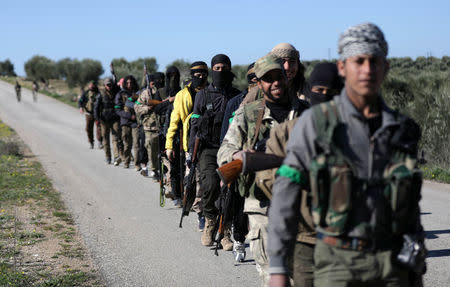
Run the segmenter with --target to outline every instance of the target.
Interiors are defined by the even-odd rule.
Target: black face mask
[[[168,87],[172,89],[174,88],[176,84],[176,80],[174,76],[169,79]]]
[[[203,86],[206,82],[207,78],[206,77],[202,78],[197,77],[193,76],[192,75],[191,83],[191,87],[195,89],[196,89]]]
[[[310,91],[307,95],[310,101],[310,104],[313,105],[319,104],[324,102],[329,101],[333,98],[334,95],[327,95],[319,93],[311,92]]]
[[[233,82],[234,74],[230,71],[212,71],[212,81],[214,86],[218,88],[224,88],[230,85],[231,85],[232,80]]]
[[[165,87],[164,86],[164,81],[159,80],[155,82],[155,86],[157,89]]]

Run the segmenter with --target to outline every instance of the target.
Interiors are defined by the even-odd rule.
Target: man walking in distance
[[[218,210],[215,204],[220,192],[220,180],[216,171],[217,167],[217,153],[220,146],[220,140],[221,126],[227,102],[232,98],[241,92],[232,86],[234,75],[231,71],[231,62],[228,56],[222,54],[218,54],[212,58],[211,62],[212,72],[212,84],[197,93],[191,118],[191,131],[189,143],[189,150],[192,155],[196,136],[201,139],[201,148],[199,156],[200,186],[203,192],[202,196],[203,212],[206,219],[206,223],[201,240],[202,245],[210,247],[213,243],[213,235],[215,226],[217,222]],[[226,226],[222,243],[225,250],[232,250],[233,245],[230,239],[231,230],[231,226]]]
[[[34,80],[33,79],[32,86],[32,91],[33,101],[36,102],[37,102],[37,96],[39,88],[39,87],[38,83]]]
[[[242,159],[242,152],[247,151],[265,152],[265,142],[269,135],[271,128],[298,115],[297,106],[298,98],[291,99],[288,94],[287,79],[279,59],[269,54],[257,60],[255,64],[255,72],[259,89],[263,92],[263,98],[242,106],[237,110],[223,141],[218,153],[218,164],[222,165],[238,159]],[[254,257],[264,285],[268,283],[268,262],[266,253],[267,229],[267,212],[270,201],[256,185],[253,174],[248,174],[241,178],[238,189],[241,196],[245,196],[244,211],[248,215],[249,223],[249,231],[247,238],[250,242],[250,249]]]
[[[338,44],[339,52],[338,71],[345,79],[345,86],[340,96],[329,102],[314,106],[303,114],[295,125],[288,142],[287,154],[273,188],[273,197],[269,217],[269,246],[271,286],[287,286],[286,260],[292,251],[297,233],[302,189],[310,189],[313,220],[317,230],[317,241],[314,253],[315,268],[314,273],[314,286],[417,286],[425,269],[424,233],[420,221],[419,205],[421,184],[421,173],[416,167],[417,146],[420,136],[420,128],[414,121],[388,108],[380,95],[381,86],[389,67],[387,60],[388,46],[381,30],[375,25],[368,23],[351,27],[341,34]],[[415,261],[407,263],[403,258],[411,255],[405,244],[410,239],[419,250]]]
[[[94,126],[95,122],[94,115],[94,107],[95,101],[98,96],[101,96],[95,81],[91,81],[86,92],[82,94],[78,102],[78,106],[81,114],[85,114],[86,124],[85,128],[87,135],[89,144],[91,149],[95,148],[94,147]],[[97,124],[96,136],[98,141],[99,148],[103,148],[102,139],[101,128],[99,124]]]
[[[120,164],[121,136],[119,117],[115,112],[114,105],[114,100],[117,90],[115,81],[110,78],[105,78],[104,83],[105,90],[104,95],[98,94],[94,105],[94,117],[97,122],[100,121],[102,133],[104,150],[106,158],[105,160],[107,164],[111,164],[111,157],[110,134],[112,135],[112,144],[114,159],[114,163]]]
[[[124,147],[123,148],[123,154],[124,168],[129,168],[131,157],[131,149],[134,148],[134,158],[135,164],[138,159],[138,133],[136,117],[134,109],[134,103],[137,98],[136,92],[138,91],[138,86],[136,80],[132,75],[129,75],[124,78],[122,90],[117,93],[115,97],[115,112],[120,118],[121,136]]]
[[[16,79],[16,83],[15,88],[17,101],[20,102],[21,100],[21,86],[17,80]]]
[[[175,151],[180,148],[174,145],[175,138],[182,131],[183,138],[182,141],[183,149],[186,154],[187,161],[189,164],[190,157],[188,152],[189,126],[189,122],[191,117],[196,94],[207,85],[208,68],[206,63],[202,61],[196,61],[191,64],[190,68],[191,82],[180,91],[176,95],[173,105],[173,110],[170,116],[170,122],[166,136],[166,140],[165,145],[167,158],[172,162],[176,160]],[[199,224],[199,231],[204,229],[205,220],[202,212],[201,199],[201,189],[197,188],[196,198],[193,205],[194,211],[198,214]],[[179,182],[177,185],[177,180],[171,176],[171,192],[174,199],[180,198],[182,195],[178,193],[178,185],[183,183]],[[188,175],[190,167],[188,163],[186,172]]]

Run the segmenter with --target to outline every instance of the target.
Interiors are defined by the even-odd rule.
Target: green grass
[[[103,286],[95,271],[84,272],[79,270],[72,270],[67,265],[63,273],[51,273],[41,266],[36,266],[30,269],[21,267],[21,250],[23,246],[33,245],[48,238],[45,234],[35,229],[46,232],[51,231],[51,237],[60,239],[61,250],[52,257],[56,260],[60,256],[83,259],[86,253],[79,243],[75,241],[76,229],[72,227],[74,223],[72,218],[65,208],[59,193],[53,189],[51,182],[46,176],[40,163],[29,160],[22,153],[21,149],[10,148],[0,150],[0,286],[15,286],[19,287],[28,286]],[[7,142],[20,146],[13,136],[15,132],[0,121],[0,143]],[[25,223],[18,221],[13,210],[19,206],[22,206],[30,211],[37,212],[29,221],[26,228]],[[49,210],[56,221],[50,224],[42,222],[42,210]]]
[[[441,182],[446,183],[450,183],[450,169],[448,169],[437,167],[428,167],[426,166],[422,168],[423,174],[424,179],[432,180]]]
[[[65,274],[54,277],[50,274],[46,273],[39,273],[32,275],[24,273],[26,272],[15,271],[11,271],[10,267],[6,264],[0,264],[0,286],[23,287],[27,286],[32,287],[69,287],[78,286],[82,287],[87,286],[101,286],[101,284],[95,281],[96,278],[91,274],[77,270],[73,270],[67,269]]]

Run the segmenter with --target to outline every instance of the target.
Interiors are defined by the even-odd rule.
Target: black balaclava
[[[206,83],[207,82],[208,68],[206,63],[202,61],[197,61],[193,63],[192,62],[190,69],[190,73],[192,78],[191,81],[191,88],[195,89],[203,87]],[[199,72],[206,73],[206,76],[202,78],[195,77],[194,74],[196,73]]]
[[[212,70],[212,81],[213,85],[217,88],[222,89],[226,88],[230,86],[235,76],[231,71],[232,70],[220,71],[216,71]],[[220,63],[228,65],[231,70],[231,62],[228,56],[223,54],[218,54],[212,58],[211,63],[211,67],[212,67],[216,64]]]
[[[326,87],[340,92],[343,87],[342,81],[338,73],[336,64],[332,63],[318,63],[314,68],[308,80],[308,86],[305,94],[312,106],[313,105],[317,104],[331,100],[336,94],[324,94],[312,92],[311,89],[312,87],[317,85]]]
[[[175,96],[177,92],[181,90],[180,83],[180,73],[178,69],[174,66],[169,66],[166,71],[166,82],[165,91],[166,97],[171,97]]]
[[[255,62],[254,62],[250,64],[247,69],[247,81],[249,85],[255,83],[251,80],[255,78],[256,78],[255,70],[254,68]]]
[[[157,89],[164,88],[165,85],[164,80],[165,76],[164,73],[160,72],[156,72],[154,75],[155,82],[155,86]]]

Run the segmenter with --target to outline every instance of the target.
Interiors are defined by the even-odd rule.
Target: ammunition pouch
[[[386,169],[384,173],[384,178],[387,183],[384,191],[386,197],[390,200],[392,215],[392,231],[394,236],[402,235],[410,231],[409,227],[412,222],[411,214],[414,214],[414,209],[420,198],[420,190],[422,183],[422,173],[419,169],[415,168],[415,161],[407,156],[406,160],[395,163]]]
[[[310,171],[310,186],[312,194],[312,210],[313,220],[319,231],[326,235],[337,236],[344,234],[346,231],[349,214],[351,209],[352,195],[352,187],[353,175],[349,165],[344,162],[342,158],[339,157],[322,154],[312,161]]]
[[[211,109],[206,111],[204,115],[201,117],[201,121],[199,130],[200,138],[204,141],[208,143],[215,144],[219,144],[220,142],[221,127],[224,113],[222,112],[215,112]]]

